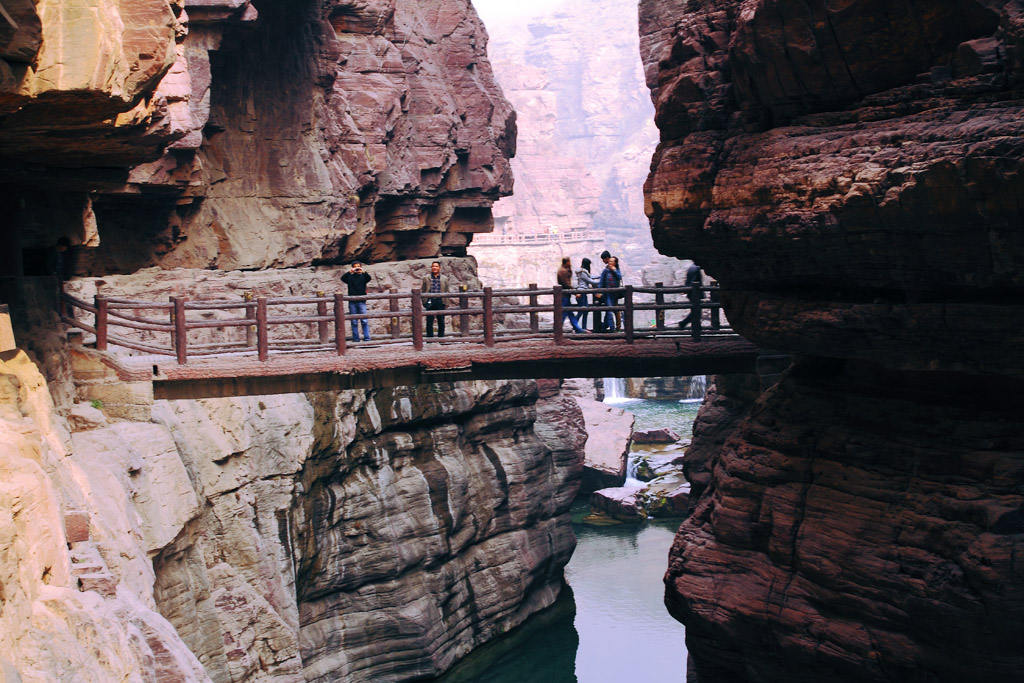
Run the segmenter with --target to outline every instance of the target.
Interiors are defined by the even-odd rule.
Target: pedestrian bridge
[[[307,297],[253,297],[240,301],[207,301],[173,297],[167,303],[98,297],[91,303],[63,294],[62,320],[77,332],[78,343],[95,347],[123,381],[152,381],[154,399],[185,399],[362,388],[480,379],[678,376],[756,371],[759,349],[732,331],[722,316],[717,287],[628,287],[580,290],[540,289],[532,285],[525,289],[464,291],[432,295],[446,300],[446,310],[424,310],[422,292],[369,294],[362,297],[320,293]],[[557,321],[584,313],[618,313],[622,325],[606,332],[567,333]],[[444,338],[424,336],[424,316],[445,316],[449,333]],[[348,326],[362,318],[370,322],[372,342],[350,342]],[[606,296],[605,304],[563,306],[564,297],[575,303],[577,294]],[[346,313],[349,301],[366,301],[369,312],[355,316]],[[676,323],[692,311],[701,324],[681,331]]]

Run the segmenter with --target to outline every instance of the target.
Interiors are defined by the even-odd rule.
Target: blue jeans
[[[615,313],[612,311],[606,311],[604,314],[604,327],[606,332],[615,331],[616,325]],[[609,293],[605,295],[605,306],[612,307],[617,305],[617,300],[615,296]]]
[[[363,339],[368,342],[370,339],[368,328],[368,321],[365,317],[361,319],[350,319],[352,334],[352,341],[359,341],[359,336],[357,326],[361,322]],[[350,315],[367,314],[367,303],[364,301],[350,301],[348,304],[348,311]]]
[[[577,314],[577,321],[583,329],[586,329],[589,311],[584,310]],[[576,295],[576,305],[583,307],[588,306],[588,296],[585,294]]]
[[[567,318],[568,318],[575,332],[583,332],[577,321],[576,317],[568,308],[571,304],[571,295],[563,295],[562,298],[563,314],[562,323]]]

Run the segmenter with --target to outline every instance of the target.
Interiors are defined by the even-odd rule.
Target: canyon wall
[[[556,599],[574,542],[567,510],[581,479],[585,433],[579,408],[555,388],[517,381],[196,401],[155,401],[138,385],[116,385],[102,401],[89,392],[110,373],[88,350],[70,352],[56,310],[50,251],[60,238],[70,239],[68,290],[87,298],[98,292],[154,300],[168,294],[232,299],[246,292],[307,294],[338,289],[338,263],[351,258],[402,263],[370,267],[374,289],[414,287],[434,257],[461,283],[479,286],[473,259],[460,258],[473,233],[492,229],[491,204],[510,190],[516,119],[490,74],[484,29],[468,0],[97,0],[84,3],[5,0],[0,32],[0,297],[10,304],[19,349],[0,353],[0,677],[26,681],[383,681],[436,676],[475,647],[507,631]]]
[[[700,681],[913,680],[917,681],[1016,680],[1024,668],[1024,577],[1018,557],[1024,548],[1021,419],[1014,408],[1024,396],[1020,348],[1024,326],[1024,208],[1022,89],[1024,82],[1024,5],[1019,0],[790,2],[778,0],[643,0],[640,7],[641,49],[662,135],[645,189],[655,243],[665,254],[693,258],[721,283],[729,320],[744,336],[765,347],[802,355],[780,382],[758,399],[734,429],[716,430],[704,495],[676,538],[666,579],[668,609],[687,625],[687,645]]]
[[[113,419],[84,401],[65,420],[55,411],[42,376],[24,351],[0,355],[4,487],[0,491],[0,656],[24,681],[93,680],[255,681],[402,680],[440,674],[471,649],[512,628],[556,599],[574,542],[568,512],[581,478],[586,434],[579,408],[555,387],[541,394],[533,381],[481,382],[380,390],[186,401],[156,401],[148,422]],[[92,366],[79,360],[81,375]]]
[[[0,203],[12,220],[3,233],[11,271],[40,269],[32,254],[66,235],[78,249],[78,273],[130,272],[146,266],[245,269],[300,266],[355,258],[376,261],[464,254],[471,233],[491,230],[490,204],[512,189],[508,159],[515,150],[515,116],[494,82],[485,54],[487,36],[468,0],[424,0],[420,2],[316,0],[147,1],[143,3],[105,0],[86,12],[57,3],[12,2],[19,30],[0,32],[0,158]]]

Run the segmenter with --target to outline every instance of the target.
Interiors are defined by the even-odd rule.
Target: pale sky
[[[472,0],[474,6],[485,23],[504,18],[513,18],[526,17],[546,14],[561,5],[564,0]]]

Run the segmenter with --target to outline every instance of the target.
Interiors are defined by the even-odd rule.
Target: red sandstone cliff
[[[687,625],[688,646],[701,680],[1018,680],[1024,665],[1024,579],[1018,559],[1024,547],[1021,423],[1015,407],[1024,399],[1022,359],[1024,260],[1024,121],[1022,117],[1024,4],[1016,0],[793,2],[781,0],[643,0],[640,11],[642,50],[662,137],[645,190],[655,243],[665,253],[694,258],[723,285],[729,320],[756,343],[806,356],[777,386],[765,394],[717,454],[706,493],[676,539],[666,580],[668,608]]]
[[[129,272],[148,265],[229,269],[286,267],[351,258],[386,260],[464,253],[468,234],[491,229],[490,204],[512,189],[508,159],[514,151],[515,116],[493,80],[485,54],[487,36],[468,0],[265,2],[242,0],[99,0],[88,13],[70,7],[46,12],[27,0],[5,3],[18,29],[0,21],[0,203],[15,229],[3,231],[9,251],[49,247],[61,233],[90,248],[78,258],[81,273]],[[21,268],[21,260],[11,256],[7,271]]]

